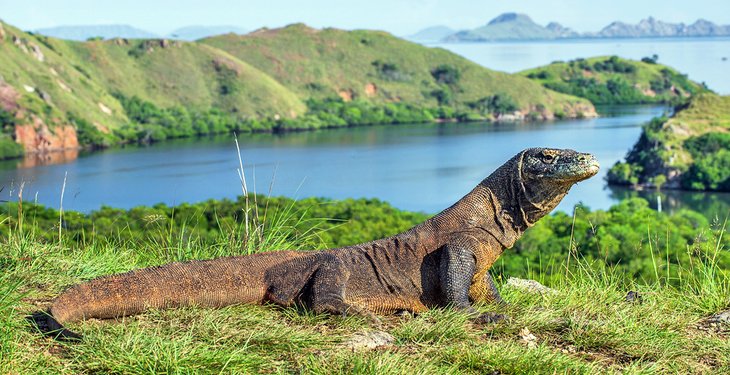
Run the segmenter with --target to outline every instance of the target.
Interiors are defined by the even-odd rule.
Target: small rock
[[[44,62],[45,58],[44,54],[39,46],[34,44],[30,44],[30,50],[32,55],[40,62]]]
[[[72,92],[71,88],[67,86],[64,82],[58,79],[56,81],[59,86],[65,91],[70,93],[71,92]]]
[[[536,336],[533,335],[527,327],[521,329],[519,333],[520,338],[527,344],[528,348],[536,348],[537,346],[537,340]]]
[[[35,92],[35,88],[31,86],[27,85],[23,85],[23,86],[26,91],[26,92],[31,93]]]
[[[549,294],[553,294],[557,293],[557,290],[547,287],[534,280],[520,279],[521,278],[510,277],[504,287],[508,287],[518,289],[530,293]]]
[[[51,95],[47,92],[42,90],[38,90],[38,94],[41,98],[43,100],[48,104],[52,104],[52,100]]]
[[[728,311],[721,312],[710,317],[708,320],[711,323],[717,323],[730,324],[730,310],[726,310]]]
[[[381,331],[374,331],[372,332],[363,332],[354,334],[351,338],[344,343],[344,346],[354,351],[357,350],[371,350],[383,346],[391,344],[395,342],[395,338],[387,332]]]
[[[640,304],[643,303],[643,296],[641,296],[638,292],[634,291],[629,291],[625,297],[626,302],[632,303],[636,303]]]
[[[108,115],[110,115],[112,114],[112,110],[108,107],[102,103],[100,102],[99,101],[98,105],[102,112]]]
[[[495,120],[499,122],[512,122],[523,121],[525,118],[524,114],[518,111],[516,111],[512,113],[506,113],[497,115]]]

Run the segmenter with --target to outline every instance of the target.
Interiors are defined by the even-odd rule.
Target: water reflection
[[[662,211],[673,214],[682,209],[691,209],[700,212],[709,219],[723,221],[730,215],[730,193],[714,192],[698,192],[671,190],[663,190],[659,191],[651,189],[638,191],[623,187],[610,186],[609,188],[611,197],[617,201],[626,199],[632,197],[640,197],[646,199],[651,207],[658,210],[660,204]]]
[[[31,154],[25,155],[24,158],[16,161],[10,161],[6,163],[15,163],[17,168],[32,168],[40,166],[69,163],[77,159],[79,155],[79,149],[72,149],[68,150]]]

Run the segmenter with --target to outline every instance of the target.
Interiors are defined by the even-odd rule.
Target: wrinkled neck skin
[[[524,175],[521,167],[523,154],[521,153],[510,160],[481,182],[475,191],[483,190],[483,194],[488,196],[494,210],[493,217],[489,212],[485,212],[484,229],[497,239],[506,249],[512,247],[526,229],[532,226],[540,219],[551,212],[568,192],[571,184],[563,184],[542,178],[531,178]]]
[[[473,229],[481,233],[486,232],[505,248],[511,248],[524,232],[528,228],[553,210],[567,193],[572,183],[560,182],[545,178],[531,178],[523,173],[521,166],[523,154],[521,153],[511,159],[486,178],[469,193],[453,205],[419,226],[418,230],[426,230],[437,238],[446,238],[456,233],[463,233]]]

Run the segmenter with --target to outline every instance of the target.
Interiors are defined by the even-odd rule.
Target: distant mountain
[[[115,24],[110,25],[70,25],[39,29],[34,32],[44,35],[67,40],[84,41],[90,38],[100,37],[104,39],[119,38],[136,39],[155,38],[160,37],[153,33],[127,25]]]
[[[416,33],[406,37],[406,39],[422,42],[432,42],[439,41],[450,35],[454,34],[457,31],[455,30],[443,25],[439,25],[426,28],[421,30]]]
[[[545,28],[549,30],[554,33],[556,37],[563,38],[574,38],[580,36],[579,33],[556,22],[550,22]]]
[[[552,39],[566,37],[577,33],[557,23],[551,23],[549,27],[545,27],[536,23],[528,16],[524,14],[514,13],[504,13],[483,26],[472,30],[461,31],[446,37],[442,40],[449,42],[477,42],[501,40],[519,40]]]
[[[652,17],[642,20],[637,24],[630,24],[622,22],[614,22],[597,32],[579,33],[556,22],[552,22],[545,26],[537,24],[528,15],[516,13],[504,13],[493,19],[488,24],[474,29],[455,32],[440,39],[444,42],[483,42],[505,40],[539,40],[573,38],[635,38],[658,37],[705,37],[730,36],[730,25],[719,25],[704,19],[700,19],[691,24],[663,22]],[[410,37],[411,40],[424,41],[421,39]],[[433,28],[429,28],[422,31],[423,32]]]
[[[241,34],[245,34],[249,31],[236,26],[227,25],[213,26],[192,25],[192,26],[183,27],[173,31],[169,34],[170,38],[191,41],[213,36],[230,33]]]
[[[588,33],[587,36],[592,36],[608,38],[626,38],[659,37],[718,36],[726,36],[730,35],[730,25],[717,25],[707,20],[701,19],[690,25],[663,22],[652,17],[641,20],[638,24],[634,25],[621,22],[613,22],[594,35]]]

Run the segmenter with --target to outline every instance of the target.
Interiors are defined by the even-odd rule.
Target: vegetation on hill
[[[701,190],[730,191],[730,97],[707,94],[697,95],[688,104],[677,107],[672,118],[656,118],[644,126],[640,138],[627,155],[625,162],[620,162],[613,166],[607,176],[609,183],[624,185],[633,185]]]
[[[121,142],[148,141],[225,131],[266,131],[380,123],[489,119],[504,117],[531,118],[574,117],[594,114],[594,108],[587,101],[545,89],[527,79],[489,70],[442,49],[431,49],[399,39],[383,32],[365,31],[316,30],[300,25],[256,32],[246,36],[224,35],[193,43],[161,39],[141,40],[113,39],[81,42],[65,41],[24,32],[0,22],[0,107],[11,121],[0,136],[0,158],[18,156],[20,148],[11,144],[13,139],[31,153],[77,147],[102,147]],[[155,109],[154,121],[130,117],[129,99]],[[183,120],[183,125],[168,120]]]
[[[526,79],[484,68],[462,57],[440,48],[429,48],[397,38],[385,32],[361,30],[347,31],[330,28],[318,30],[299,23],[278,29],[262,29],[246,35],[222,35],[205,39],[201,42],[226,51],[265,72],[303,98],[328,99],[340,96],[346,101],[358,99],[376,103],[400,102],[430,108],[441,105],[468,108],[470,104],[499,95],[514,100],[515,108],[527,114],[533,112],[549,117],[556,115],[575,116],[582,112],[589,114],[592,110],[585,102],[547,90]]]
[[[518,73],[538,82],[547,88],[560,92],[585,98],[596,104],[680,103],[690,96],[706,90],[703,86],[690,80],[684,75],[669,67],[657,63],[658,56],[649,57],[636,61],[611,56],[572,60],[568,62],[555,62],[549,65],[528,70]]]
[[[506,323],[482,326],[470,324],[466,315],[450,309],[436,309],[416,316],[384,317],[380,328],[357,316],[341,317],[315,314],[301,309],[266,306],[233,306],[220,309],[191,308],[155,311],[115,321],[92,320],[70,326],[85,336],[79,343],[59,343],[39,336],[24,323],[23,315],[47,307],[50,300],[68,286],[95,277],[163,263],[282,249],[308,249],[363,241],[398,232],[425,216],[396,211],[383,202],[364,200],[333,201],[314,199],[295,203],[287,199],[250,196],[249,201],[260,210],[251,210],[249,230],[242,221],[244,202],[211,201],[195,205],[140,207],[128,211],[105,208],[88,216],[70,212],[64,213],[59,232],[58,212],[24,203],[5,205],[0,218],[0,372],[109,373],[221,373],[299,372],[324,373],[556,373],[722,373],[730,370],[730,327],[707,319],[730,306],[726,227],[712,227],[703,218],[689,212],[672,217],[648,210],[642,200],[627,201],[606,211],[577,211],[575,221],[564,213],[548,217],[528,231],[515,250],[507,251],[497,265],[499,287],[510,306],[478,305],[480,311],[500,311],[512,316]],[[374,350],[354,351],[345,344],[353,334],[382,329],[395,336],[395,342]],[[505,277],[517,274],[535,277],[556,289],[556,293],[534,294],[504,286]],[[639,292],[639,298],[626,300],[628,291]],[[547,250],[563,259],[539,253]],[[619,266],[605,266],[620,259]]]

